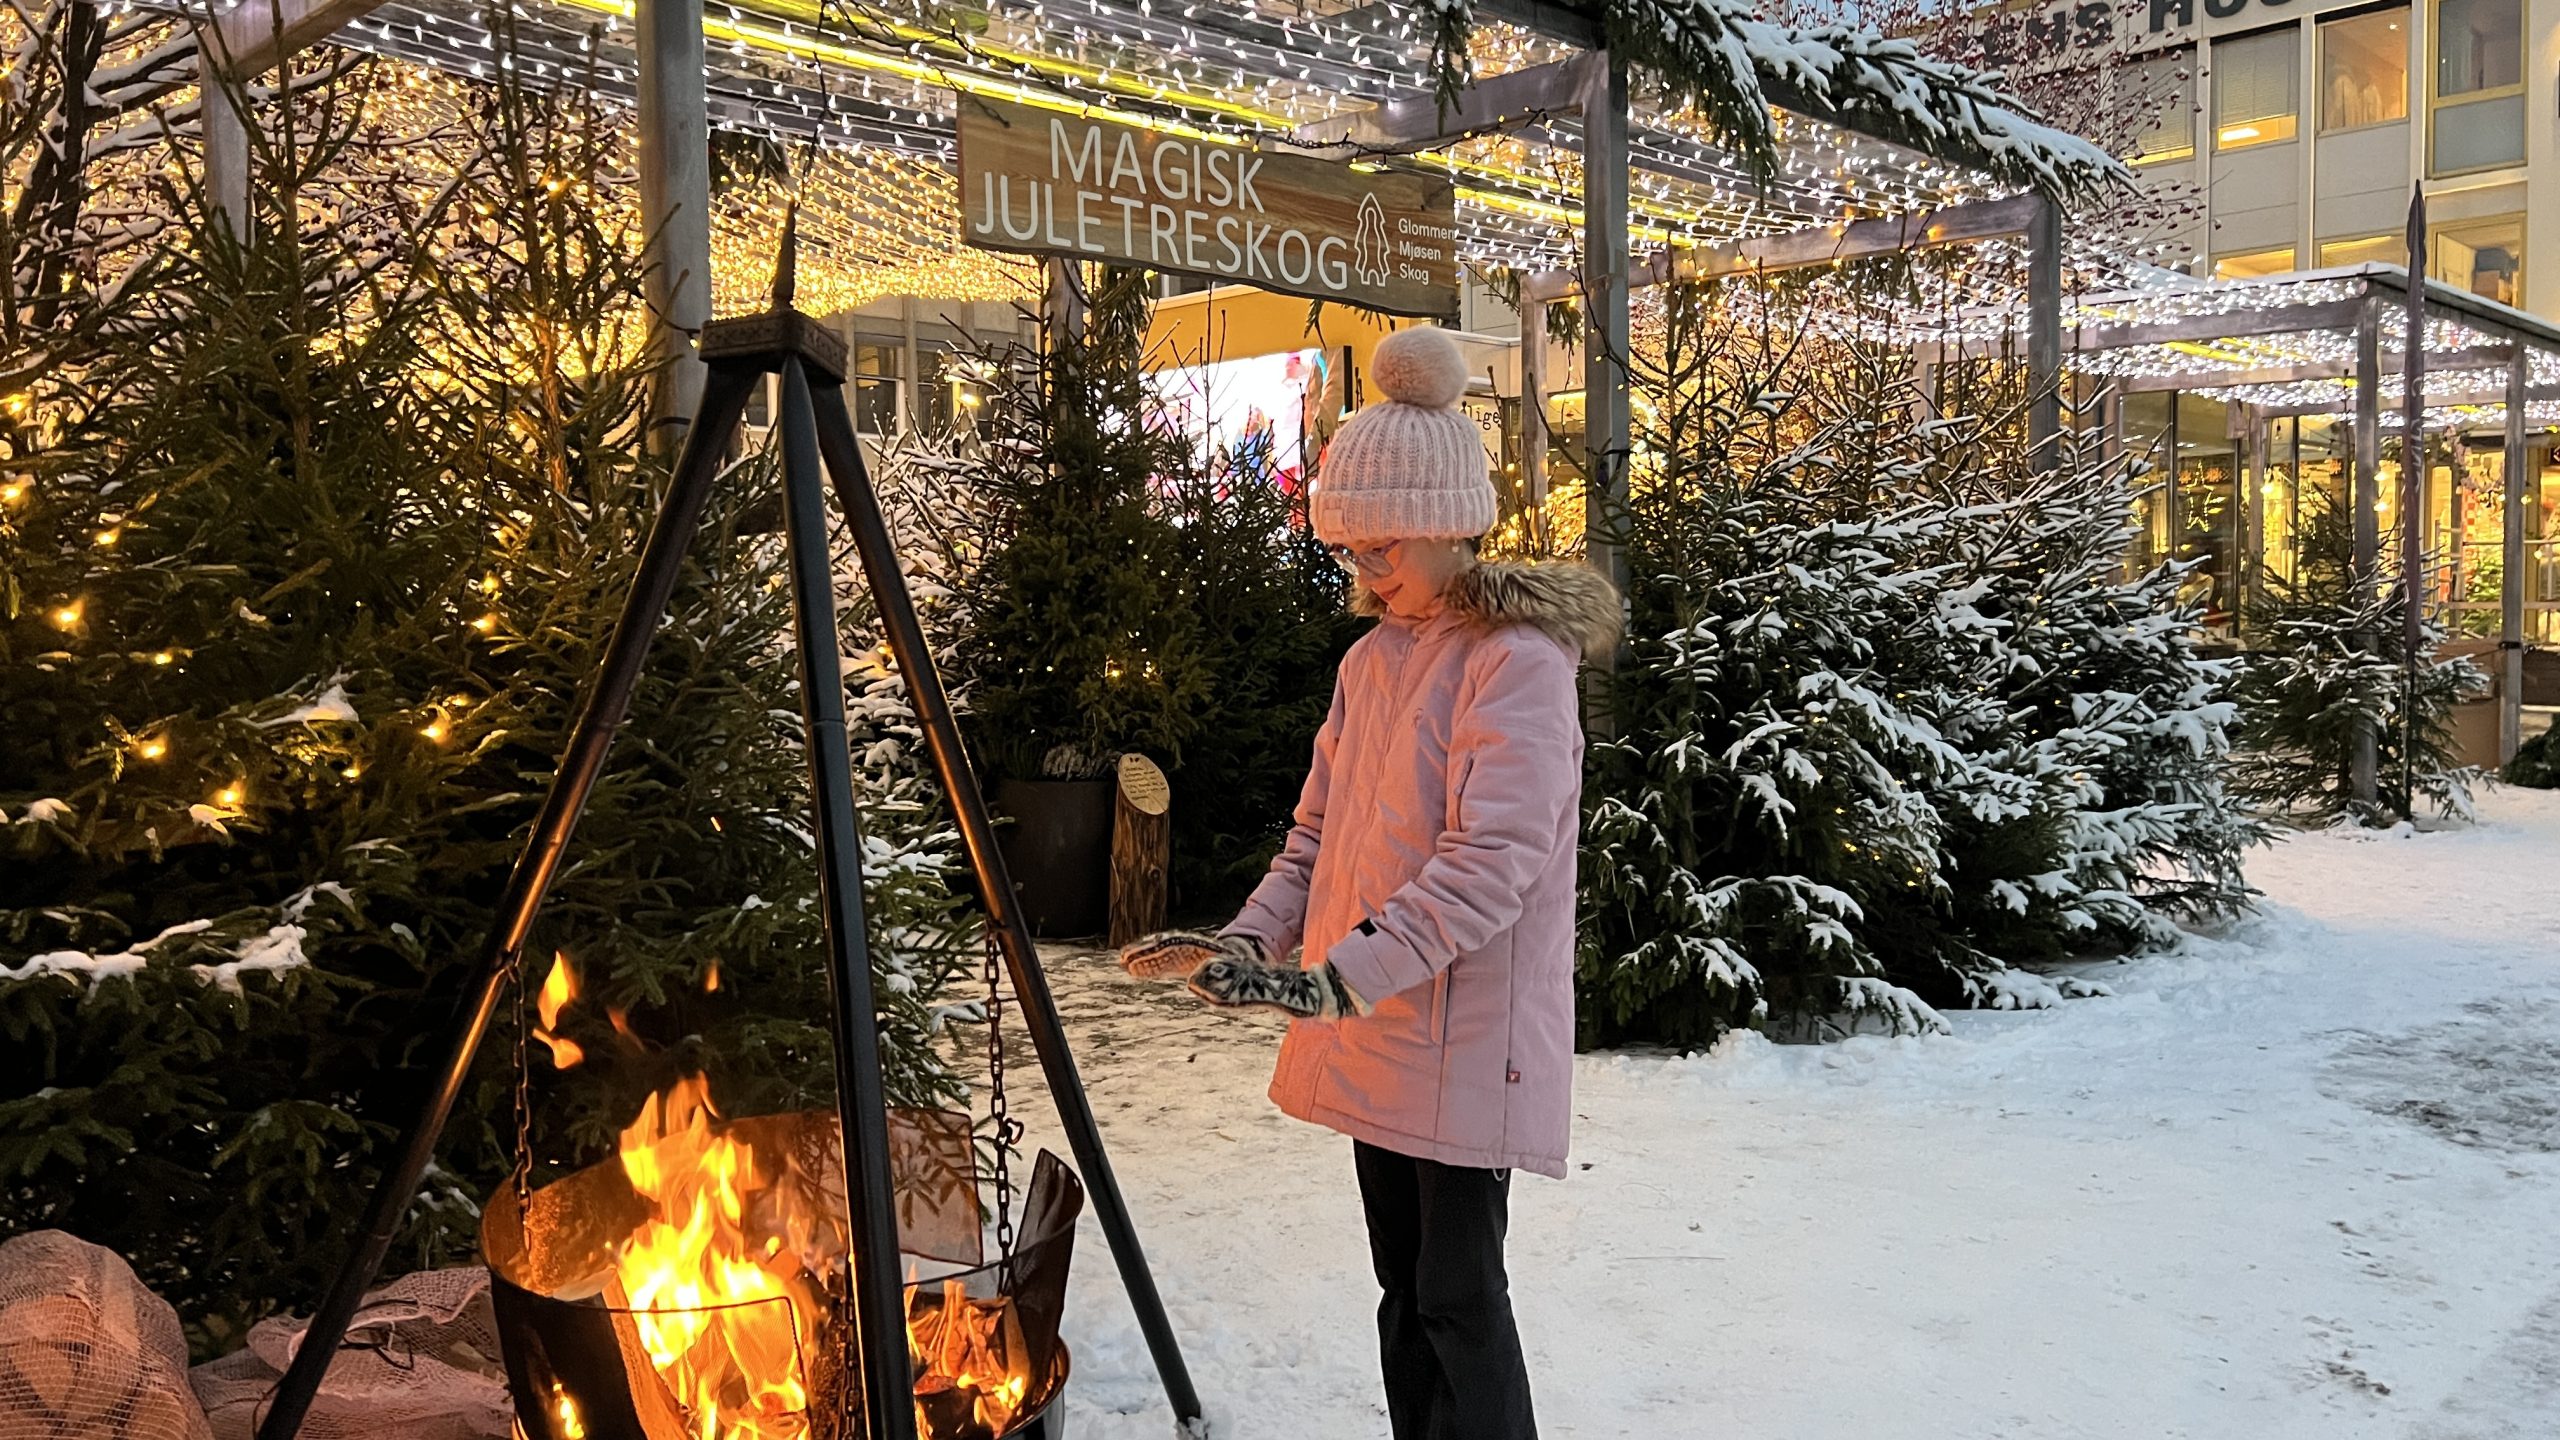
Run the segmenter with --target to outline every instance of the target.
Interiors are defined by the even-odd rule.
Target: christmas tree
[[[2420,663],[2408,664],[2405,590],[2356,577],[2351,516],[2334,498],[2320,496],[2309,506],[2292,578],[2269,574],[2263,595],[2245,617],[2249,641],[2236,691],[2244,716],[2235,788],[2272,815],[2298,823],[2387,825],[2413,813],[2419,800],[2441,817],[2469,820],[2479,771],[2457,762],[2453,709],[2485,689],[2485,679],[2465,657],[2437,658],[2444,627],[2422,611]],[[2357,794],[2357,753],[2367,745],[2375,761],[2371,799]]]
[[[1585,1040],[1704,1044],[1738,1025],[1796,1033],[1940,1028],[1936,1006],[2046,1004],[2073,989],[2016,969],[2018,963],[2162,942],[2180,918],[2220,915],[2247,903],[2239,853],[2257,837],[2219,783],[2233,717],[2224,668],[2197,655],[2193,613],[2175,604],[2176,572],[2122,575],[2133,475],[2070,436],[2045,470],[2025,446],[2022,406],[1943,418],[1919,401],[1900,356],[1862,342],[1804,338],[1813,328],[1767,312],[1826,298],[1675,289],[1641,367],[1651,415],[1629,511],[1614,524],[1630,560],[1631,645],[1607,690],[1614,732],[1591,746],[1581,969]],[[1755,306],[1751,325],[1733,324],[1731,304]]]
[[[1158,477],[1181,474],[1191,464],[1181,438],[1150,425],[1142,366],[1149,309],[1149,271],[1101,270],[1081,323],[1063,329],[1042,352],[1011,349],[985,358],[994,383],[980,423],[984,462],[978,476],[995,512],[989,546],[962,584],[971,622],[957,658],[968,689],[970,742],[995,776],[1061,779],[1100,776],[1123,751],[1171,759],[1198,730],[1207,686],[1194,611],[1182,603],[1177,571],[1189,563],[1180,534],[1157,507]]]
[[[611,119],[580,91],[478,90],[435,111],[433,136],[462,166],[400,185],[397,233],[343,223],[386,128],[416,120],[415,91],[360,67],[309,99],[294,148],[261,144],[258,227],[243,245],[195,209],[184,248],[143,298],[148,321],[44,389],[8,463],[25,481],[0,520],[0,570],[17,600],[0,625],[0,703],[18,728],[0,764],[0,1031],[13,1039],[0,1115],[0,1226],[61,1226],[125,1253],[214,1350],[270,1308],[307,1305],[337,1260],[388,1144],[406,1121],[628,583],[666,471],[640,441],[646,384],[637,229]],[[622,735],[532,943],[516,1013],[501,1020],[394,1253],[395,1266],[455,1259],[474,1243],[477,1208],[529,1145],[534,1181],[597,1156],[647,1091],[701,1067],[732,1114],[824,1103],[832,1093],[809,807],[776,539],[739,532],[770,474],[750,469],[721,485]],[[866,861],[890,1093],[916,1103],[955,1093],[931,1051],[935,992],[957,952],[930,817],[874,812]]]

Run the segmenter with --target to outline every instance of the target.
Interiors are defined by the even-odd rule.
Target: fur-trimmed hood
[[[1443,600],[1450,609],[1487,626],[1527,623],[1589,659],[1598,659],[1615,651],[1624,628],[1620,595],[1599,572],[1581,563],[1563,562],[1536,564],[1503,561],[1481,563],[1455,578]],[[1367,587],[1353,583],[1352,609],[1363,616],[1384,617],[1387,611]]]

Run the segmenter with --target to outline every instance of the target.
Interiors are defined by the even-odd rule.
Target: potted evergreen
[[[990,776],[1009,866],[1035,931],[1058,936],[1094,934],[1104,927],[1111,820],[1111,768],[1129,750],[1169,759],[1200,727],[1211,683],[1200,654],[1195,611],[1182,601],[1183,535],[1155,502],[1160,481],[1184,473],[1191,460],[1181,439],[1149,424],[1143,361],[1149,306],[1145,272],[1112,270],[1093,289],[1086,325],[1036,353],[1017,348],[990,365],[996,383],[982,421],[983,484],[996,512],[988,551],[961,584],[972,625],[959,646],[972,748]]]

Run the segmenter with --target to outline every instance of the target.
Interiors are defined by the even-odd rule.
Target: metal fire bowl
[[[602,1296],[563,1300],[559,1292],[584,1286],[610,1266],[611,1248],[647,1220],[653,1205],[631,1188],[618,1162],[609,1160],[532,1191],[521,1216],[511,1188],[489,1198],[483,1209],[481,1249],[492,1276],[492,1298],[511,1395],[525,1440],[665,1440],[643,1421],[629,1366],[649,1364],[643,1356],[626,1357]],[[831,1111],[806,1111],[725,1122],[716,1128],[786,1166],[776,1183],[804,1186],[817,1214],[831,1218],[840,1247],[845,1209],[836,1117]],[[1068,1355],[1063,1341],[1054,1343],[1048,1375],[1028,1396],[1005,1435],[1030,1440],[1063,1440]],[[858,1382],[841,1373],[850,1358],[850,1334],[837,1354],[808,1357],[813,1394],[825,1395]],[[836,1434],[832,1416],[812,1409],[810,1440],[853,1440]],[[573,1399],[579,1423],[574,1436],[562,1422],[558,1399]]]

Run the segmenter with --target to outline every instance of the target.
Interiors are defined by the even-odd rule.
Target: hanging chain
[[[515,1029],[513,1040],[513,1117],[515,1125],[516,1153],[512,1179],[519,1212],[520,1235],[529,1231],[532,1154],[529,1046],[530,1029],[524,953],[520,947],[511,966],[514,993]]]
[[[995,1149],[993,1162],[997,1236],[1000,1256],[1010,1259],[1013,1250],[1012,1199],[1009,1153],[1021,1136],[1024,1127],[1010,1118],[1004,1073],[1002,958],[992,922],[986,927],[984,969],[987,988],[989,1111]]]

